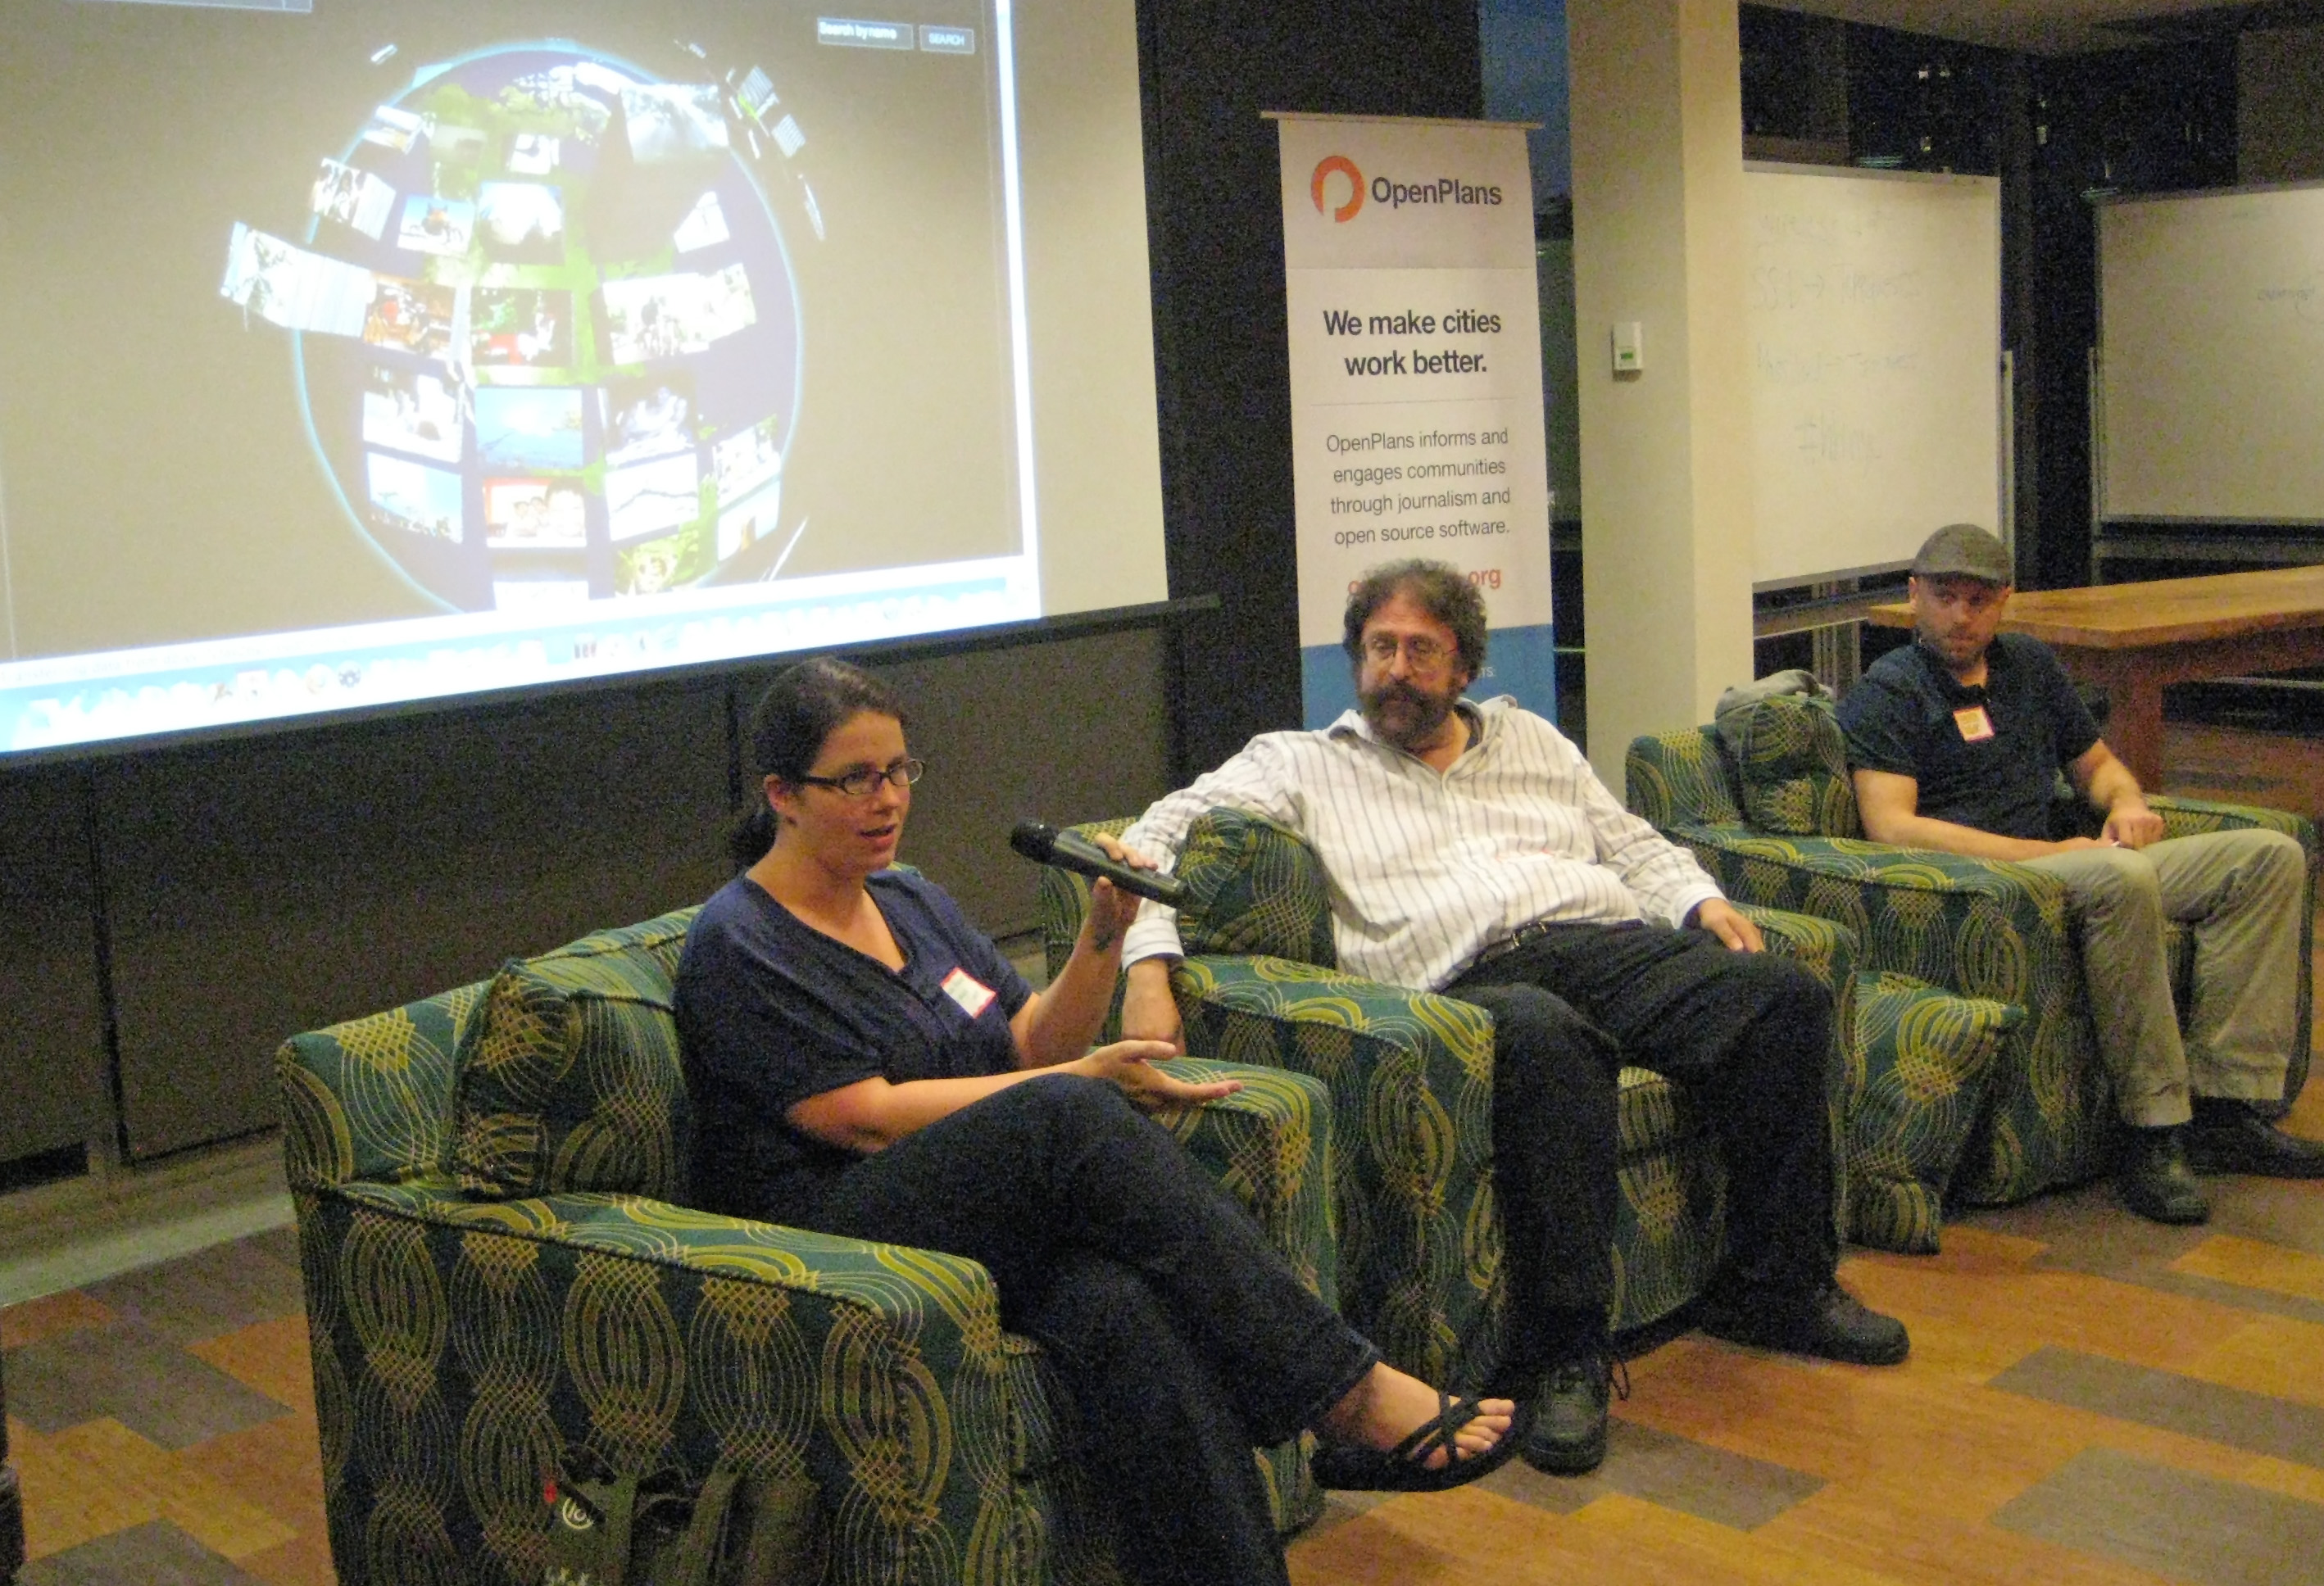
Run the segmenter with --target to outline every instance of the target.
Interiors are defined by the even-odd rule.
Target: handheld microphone
[[[1028,820],[1018,821],[1009,839],[1011,848],[1023,857],[1090,876],[1106,879],[1120,889],[1175,909],[1182,905],[1185,896],[1185,885],[1175,877],[1134,867],[1112,859],[1096,844],[1075,833],[1058,830],[1045,823]]]

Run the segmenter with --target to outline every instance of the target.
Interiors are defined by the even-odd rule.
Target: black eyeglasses
[[[837,777],[802,775],[794,780],[801,784],[832,789],[852,797],[871,797],[886,782],[899,786],[908,786],[920,780],[926,770],[926,762],[918,758],[906,758],[894,763],[884,769],[868,768],[853,771]]]

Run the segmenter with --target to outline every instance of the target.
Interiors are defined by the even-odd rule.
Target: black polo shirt
[[[676,976],[676,1016],[694,1118],[691,1196],[701,1209],[810,1227],[821,1197],[857,1156],[792,1127],[786,1114],[799,1101],[877,1076],[893,1082],[1003,1074],[1017,1065],[1010,1020],[1033,994],[1020,976],[940,888],[914,873],[891,869],[872,876],[866,884],[906,960],[899,972],[802,922],[747,876],[737,876],[707,902],[687,932]]]
[[[1987,681],[1967,688],[1917,642],[1895,649],[1876,662],[1842,700],[1838,711],[1850,765],[1913,777],[1918,784],[1917,814],[2002,835],[2036,840],[2052,840],[2053,800],[2057,774],[2098,741],[2100,733],[2053,654],[2042,642],[2022,635],[2000,634],[1987,652]],[[1992,735],[1980,740],[1965,734],[1960,715],[1982,707]]]

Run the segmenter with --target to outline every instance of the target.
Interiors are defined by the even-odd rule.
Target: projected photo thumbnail
[[[616,558],[615,593],[623,596],[652,595],[674,587],[695,576],[706,558],[702,555],[702,536],[698,530],[692,530],[622,549]]]
[[[456,473],[382,454],[370,454],[367,459],[368,497],[373,520],[381,527],[426,537],[457,542],[463,540],[461,477]]]
[[[512,133],[504,163],[506,169],[512,175],[543,176],[554,171],[558,166],[561,143],[559,137],[545,133],[520,132]]]
[[[695,408],[691,376],[682,371],[664,376],[632,377],[611,381],[604,391],[606,408],[605,457],[609,464],[621,465],[683,450],[690,452],[694,445],[693,426]]]
[[[606,473],[604,487],[611,536],[617,542],[694,522],[700,515],[699,470],[696,456],[689,453]]]
[[[450,123],[432,115],[424,120],[433,156],[439,167],[475,167],[484,151],[488,135],[482,128]]]
[[[483,491],[487,545],[495,549],[581,549],[586,545],[586,497],[579,484],[542,479],[486,479]]]
[[[780,486],[779,481],[769,484],[733,507],[720,512],[717,533],[717,556],[722,562],[741,554],[761,541],[772,537],[777,528],[780,500]]]
[[[372,272],[308,251],[237,223],[230,243],[228,267],[220,289],[221,295],[247,311],[287,329],[352,335],[364,325],[365,307],[374,294]]]
[[[558,188],[537,183],[485,181],[480,187],[475,208],[488,258],[513,262],[556,263],[563,260],[566,231],[564,207]]]
[[[459,398],[452,386],[440,375],[389,368],[374,368],[371,388],[363,398],[363,438],[367,445],[392,448],[438,461],[456,463],[461,460],[463,435]]]
[[[368,344],[437,358],[449,358],[453,344],[458,295],[454,288],[392,277],[370,278],[366,272],[369,304],[360,321],[360,338]],[[337,328],[310,325],[309,329]]]
[[[716,85],[649,84],[623,87],[621,100],[630,151],[640,165],[673,161],[725,151],[731,144]]]
[[[336,160],[324,159],[309,201],[314,213],[375,241],[381,237],[392,210],[395,195],[393,188],[379,178]]]
[[[397,244],[405,249],[455,258],[468,252],[474,236],[477,206],[473,202],[442,197],[430,194],[414,194],[405,198]]]
[[[478,389],[475,396],[475,426],[480,460],[495,469],[579,469],[584,463],[584,391],[571,387],[486,387]]]
[[[471,358],[482,367],[569,367],[575,361],[572,292],[561,289],[474,288],[470,299]]]
[[[674,245],[680,253],[695,252],[727,241],[730,235],[716,194],[706,191],[675,230],[673,235]]]
[[[412,151],[419,144],[422,135],[421,117],[410,111],[394,105],[382,105],[375,110],[372,122],[361,133],[362,141],[399,153]]]
[[[737,262],[712,274],[687,273],[607,281],[603,288],[611,358],[615,363],[633,363],[701,353],[755,323],[756,309],[744,266]]]
[[[722,504],[734,501],[761,482],[777,475],[781,466],[779,427],[777,420],[770,417],[715,443],[713,452],[717,499]]]

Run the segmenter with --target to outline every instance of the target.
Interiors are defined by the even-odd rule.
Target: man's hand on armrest
[[[1729,950],[1747,952],[1764,951],[1765,941],[1756,924],[1722,898],[1705,899],[1689,912],[1686,924],[1712,932]]]
[[[1165,955],[1140,959],[1129,967],[1122,1005],[1121,1032],[1124,1039],[1165,1041],[1173,1046],[1179,1056],[1185,1053],[1182,1023],[1169,981],[1175,959]]]
[[[2105,818],[2101,841],[2138,849],[2165,838],[2163,822],[2144,802],[2135,778],[2102,741],[2096,742],[2067,769],[2074,784]]]

